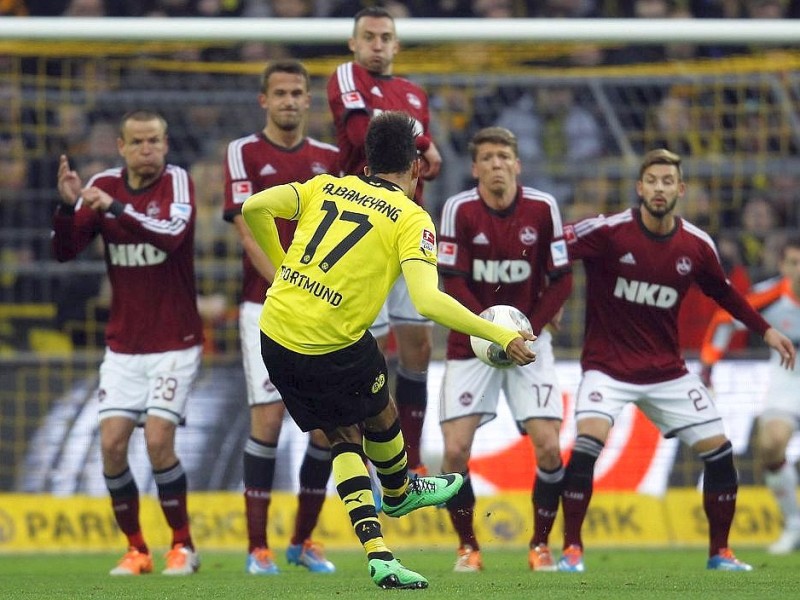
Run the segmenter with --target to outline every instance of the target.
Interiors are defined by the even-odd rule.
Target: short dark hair
[[[354,32],[360,19],[365,18],[386,18],[390,20],[394,23],[394,18],[390,12],[385,8],[381,6],[371,6],[362,9],[357,12],[354,17]]]
[[[641,180],[646,169],[655,164],[663,164],[675,166],[677,168],[679,180],[682,179],[681,156],[664,148],[660,148],[649,151],[645,154],[642,161],[639,172],[639,180]]]
[[[293,59],[285,59],[283,60],[278,60],[268,64],[263,71],[261,82],[261,92],[266,94],[268,90],[269,77],[274,73],[287,73],[303,76],[307,90],[309,87],[309,75],[307,70],[301,62]]]
[[[478,146],[485,143],[490,143],[507,146],[512,149],[515,156],[518,156],[518,142],[514,133],[508,129],[503,127],[492,126],[481,129],[474,135],[468,145],[468,149],[473,161],[476,159]]]
[[[149,121],[156,120],[160,121],[163,126],[165,135],[167,132],[168,125],[165,118],[159,113],[155,111],[147,109],[135,109],[127,112],[122,116],[119,122],[119,136],[124,139],[124,127],[128,121]]]
[[[370,122],[366,136],[365,145],[367,164],[372,174],[383,173],[402,173],[408,171],[417,157],[415,121],[410,115],[401,111],[386,111],[373,118]]]

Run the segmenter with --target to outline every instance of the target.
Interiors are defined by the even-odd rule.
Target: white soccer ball
[[[524,331],[532,333],[532,327],[527,317],[518,309],[509,305],[495,305],[486,309],[479,315],[483,318],[516,331]],[[477,358],[488,365],[498,368],[510,368],[516,364],[506,356],[505,350],[499,344],[474,336],[470,336],[471,347]]]

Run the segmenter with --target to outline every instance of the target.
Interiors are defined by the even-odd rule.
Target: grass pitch
[[[202,566],[198,574],[188,577],[166,577],[156,573],[138,577],[111,577],[106,574],[120,556],[107,554],[23,555],[0,555],[0,595],[4,600],[31,599],[165,600],[248,599],[312,600],[323,599],[362,600],[397,595],[421,597],[427,600],[485,600],[490,598],[535,600],[540,597],[549,600],[584,598],[599,599],[686,598],[719,599],[798,597],[798,554],[774,558],[761,550],[743,548],[736,554],[756,568],[750,573],[726,573],[705,571],[705,551],[697,549],[653,550],[590,549],[586,556],[587,572],[581,574],[559,573],[532,573],[527,569],[527,549],[512,550],[487,548],[483,550],[485,570],[478,574],[453,574],[454,550],[402,550],[396,554],[407,566],[424,574],[431,581],[428,590],[410,591],[380,590],[368,577],[365,557],[362,552],[329,552],[329,557],[338,565],[336,574],[311,574],[300,568],[287,565],[279,553],[280,575],[255,577],[244,574],[244,554],[201,551]],[[163,568],[163,559],[156,557],[156,572]]]

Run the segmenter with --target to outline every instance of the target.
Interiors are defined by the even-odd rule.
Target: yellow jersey
[[[324,173],[304,183],[295,183],[274,187],[254,195],[246,201],[242,213],[256,240],[277,267],[275,279],[269,289],[259,323],[261,330],[269,337],[289,349],[302,354],[321,355],[349,346],[358,340],[372,324],[401,271],[403,261],[423,261],[436,267],[436,245],[434,225],[428,213],[405,195],[401,188],[393,183],[376,177],[356,176],[337,177]],[[297,228],[288,251],[282,256],[265,224],[276,216],[297,221]]]

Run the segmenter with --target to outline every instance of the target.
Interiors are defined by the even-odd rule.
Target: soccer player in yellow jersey
[[[262,356],[289,413],[302,430],[322,429],[331,443],[334,475],[337,489],[367,555],[371,579],[381,588],[426,588],[428,580],[400,564],[384,542],[364,459],[365,455],[375,465],[383,490],[383,510],[388,517],[400,517],[420,507],[441,504],[456,494],[464,480],[459,473],[410,479],[396,405],[388,390],[386,361],[368,330],[400,272],[406,277],[410,295],[420,313],[444,326],[499,343],[518,365],[530,364],[536,358],[525,342],[534,338],[481,319],[438,288],[435,229],[429,215],[412,200],[421,166],[416,150],[413,118],[402,112],[389,111],[373,118],[366,137],[367,166],[364,175],[340,177],[322,174],[306,182],[276,186],[249,197],[241,212],[255,239],[278,270],[269,290],[260,321]],[[275,217],[297,220],[297,230],[287,253],[280,246]]]

